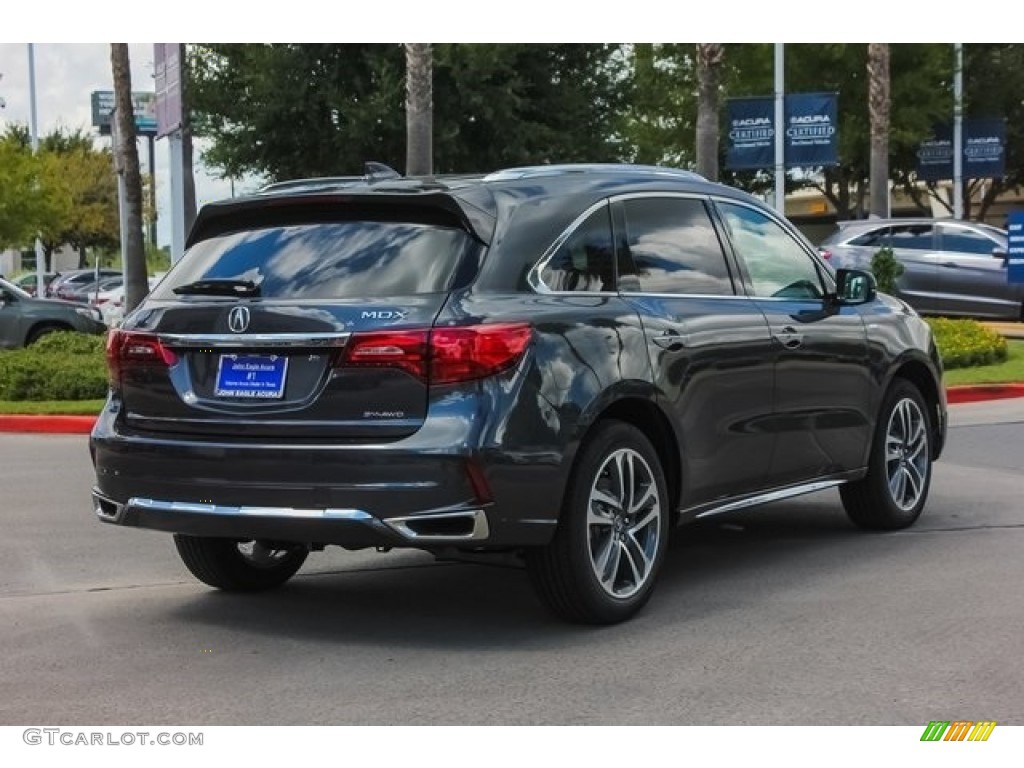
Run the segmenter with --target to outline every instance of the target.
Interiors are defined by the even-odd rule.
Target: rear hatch
[[[281,437],[397,439],[417,431],[427,412],[430,330],[451,289],[474,275],[484,246],[466,223],[450,211],[428,206],[284,206],[275,200],[271,206],[242,208],[235,217],[222,215],[188,251],[120,331],[113,333],[107,348],[113,386],[121,393],[123,422],[138,431],[213,436],[265,438]]]

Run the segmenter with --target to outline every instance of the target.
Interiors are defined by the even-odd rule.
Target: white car
[[[123,284],[108,290],[99,292],[96,297],[95,305],[102,315],[105,323],[110,327],[119,326],[124,317],[125,289]],[[158,281],[160,276],[148,277],[148,285],[151,290]]]

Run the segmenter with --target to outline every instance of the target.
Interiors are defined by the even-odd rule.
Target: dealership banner
[[[1016,210],[1009,213],[1007,225],[1008,235],[1008,282],[1013,283],[1024,283],[1024,210]]]
[[[774,103],[771,97],[729,98],[727,102],[728,128],[728,143],[725,167],[732,170],[771,168],[774,164]]]
[[[1001,178],[1005,172],[1006,120],[999,118],[989,119],[973,119],[964,121],[963,177],[968,179]],[[931,138],[922,142],[918,150],[918,179],[925,181],[953,180],[953,125],[948,123],[936,127]]]
[[[838,164],[838,120],[837,94],[832,93],[787,94],[785,102],[785,120],[786,126],[785,157],[786,167],[809,167],[834,166]]]
[[[786,167],[816,167],[837,165],[838,161],[838,138],[837,93],[809,93],[805,94],[788,94],[785,98],[785,124],[784,155]],[[735,170],[771,168],[775,162],[775,144],[774,97],[730,98],[727,103],[728,137],[726,168]]]

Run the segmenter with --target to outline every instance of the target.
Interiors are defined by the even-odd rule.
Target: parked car
[[[37,292],[37,274],[33,272],[31,273],[26,273],[10,281],[13,284],[30,295],[35,296]],[[44,289],[50,285],[60,273],[44,273]]]
[[[106,324],[111,327],[118,326],[124,317],[125,299],[125,288],[122,280],[115,278],[107,278],[112,282],[96,295],[94,303],[101,313]],[[149,277],[148,283],[150,290],[156,284],[158,277]]]
[[[123,285],[123,278],[121,274],[110,276],[102,276],[98,281],[94,280],[69,288],[62,287],[61,291],[63,299],[82,303],[95,304],[98,296],[101,292],[112,290]]]
[[[880,248],[889,247],[905,269],[897,284],[897,295],[923,314],[957,315],[1016,320],[1024,319],[1024,284],[1010,284],[1007,277],[1008,244],[1006,231],[985,224],[963,221],[926,219],[867,219],[840,223],[838,229],[820,244],[835,267],[870,269],[871,259]]]
[[[0,348],[14,348],[29,345],[48,333],[62,330],[101,334],[107,330],[99,312],[93,308],[58,300],[35,298],[8,281],[0,280]]]
[[[48,296],[69,300],[77,289],[93,284],[96,280],[96,269],[83,269],[69,271],[63,273],[51,283],[48,289]],[[101,268],[98,273],[101,278],[121,275],[120,271],[108,268]]]
[[[300,184],[202,208],[182,258],[108,341],[111,393],[91,436],[95,512],[102,522],[171,532],[184,565],[202,582],[226,590],[261,590],[281,585],[323,546],[423,549],[445,558],[518,557],[545,604],[572,622],[609,623],[630,618],[649,598],[664,561],[669,528],[681,522],[836,486],[852,522],[867,529],[903,529],[920,516],[946,435],[946,408],[939,359],[929,328],[905,302],[877,293],[870,273],[841,269],[833,277],[814,249],[785,219],[744,193],[678,170],[622,165],[520,167],[481,177]]]

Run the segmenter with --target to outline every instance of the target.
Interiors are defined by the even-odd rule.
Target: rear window
[[[213,279],[251,280],[259,286],[262,298],[326,299],[383,297],[387,296],[443,292],[449,289],[464,255],[477,246],[464,230],[431,224],[385,221],[347,221],[271,227],[224,234],[196,243],[154,291],[154,299],[176,299],[172,289],[198,280]]]

